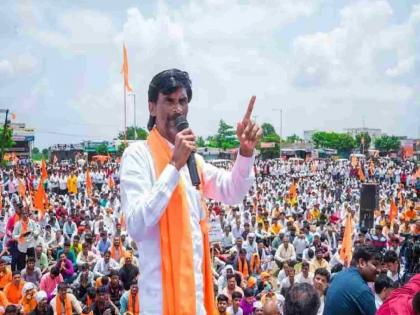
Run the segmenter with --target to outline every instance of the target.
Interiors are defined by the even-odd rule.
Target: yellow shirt
[[[277,224],[275,225],[271,225],[270,232],[271,233],[275,235],[278,235],[280,233],[281,229],[281,225]]]
[[[68,177],[67,184],[68,192],[73,194],[77,194],[77,177],[75,175]]]
[[[330,268],[328,262],[324,259],[323,258],[320,262],[318,259],[314,258],[310,263],[310,273],[314,273],[318,268],[324,268],[330,271]]]

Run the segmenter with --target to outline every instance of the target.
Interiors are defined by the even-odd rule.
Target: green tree
[[[217,147],[220,148],[225,149],[237,147],[239,144],[239,142],[236,137],[235,131],[232,126],[227,124],[222,118],[219,123],[219,126],[218,131],[215,137]]]
[[[274,127],[269,123],[263,123],[261,126],[263,132],[262,137],[267,137],[265,136],[276,134]]]
[[[96,152],[97,154],[106,155],[108,152],[108,147],[106,143],[103,143],[97,146],[99,147],[96,148]]]
[[[399,138],[395,136],[390,136],[384,135],[375,139],[375,148],[380,151],[383,152],[397,151],[400,149],[401,143]]]
[[[48,160],[49,154],[49,150],[45,148],[42,150],[42,157],[46,160]]]
[[[348,152],[354,148],[356,144],[354,139],[350,134],[346,133],[327,132],[321,131],[323,132],[317,132],[313,134],[312,139],[317,149],[318,148],[326,148],[335,149],[341,152]]]
[[[196,140],[196,143],[197,147],[205,147],[205,142],[202,136],[198,136]]]
[[[294,134],[292,135],[287,137],[286,140],[287,143],[294,143],[301,142],[302,140],[298,135]]]
[[[144,129],[140,127],[134,128],[136,127],[131,126],[129,127],[127,127],[127,140],[146,140],[148,135],[148,132]],[[125,135],[123,131],[121,131],[118,135],[118,139],[121,140],[125,140]]]
[[[4,137],[3,136],[3,132],[4,128],[0,128],[0,143],[1,153],[0,151],[1,157],[1,161],[3,161],[4,149],[13,147],[15,144],[12,137],[13,137],[13,131],[11,128],[7,127],[6,130]]]
[[[32,154],[35,155],[40,153],[40,152],[39,148],[35,147],[32,149]]]
[[[356,135],[355,138],[356,147],[358,147],[362,153],[363,152],[370,148],[371,140],[372,140],[370,136],[367,132],[363,132]]]
[[[274,147],[266,148],[261,148],[261,145],[258,146],[259,151],[260,150],[262,158],[266,159],[271,158],[278,158],[280,153],[280,138],[278,134],[276,133],[274,128],[271,124],[267,123],[263,123],[261,126],[263,133],[261,140],[261,143],[275,143]]]
[[[125,142],[122,142],[118,145],[117,150],[117,154],[120,156],[122,156],[124,151],[128,145],[125,144]]]

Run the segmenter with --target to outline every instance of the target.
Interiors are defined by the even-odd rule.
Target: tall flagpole
[[[125,81],[123,85],[124,91],[124,136],[125,144],[127,144],[127,112],[126,95],[126,90]]]

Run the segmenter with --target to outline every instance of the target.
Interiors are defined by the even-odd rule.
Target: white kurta
[[[125,150],[122,160],[120,176],[121,184],[121,201],[129,234],[137,243],[139,250],[139,266],[140,270],[139,285],[139,297],[141,301],[141,314],[162,314],[162,288],[159,220],[166,208],[174,190],[178,183],[181,175],[184,181],[190,217],[193,250],[194,274],[195,279],[196,309],[196,315],[206,314],[204,307],[204,294],[202,268],[203,251],[201,231],[199,221],[205,217],[205,213],[201,205],[201,196],[191,182],[187,166],[183,167],[179,172],[173,165],[168,164],[158,179],[156,179],[155,168],[147,143],[136,143],[131,145]],[[253,167],[254,157],[248,158],[239,155],[231,172],[220,169],[204,162],[201,156],[196,155],[196,159],[201,160],[205,185],[202,186],[205,196],[229,204],[238,204],[246,194],[254,181]]]

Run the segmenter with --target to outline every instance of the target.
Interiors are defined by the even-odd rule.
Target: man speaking
[[[205,196],[229,204],[236,204],[241,201],[254,181],[253,167],[255,147],[262,133],[261,128],[250,119],[256,97],[252,97],[242,121],[238,122],[236,132],[240,145],[239,152],[232,170],[228,172],[205,163],[202,157],[194,153],[196,137],[186,121],[188,107],[192,97],[191,82],[187,73],[176,69],[170,69],[157,74],[150,83],[148,93],[149,110],[150,116],[148,126],[150,133],[146,143],[131,144],[124,152],[120,173],[122,206],[129,234],[137,243],[139,250],[139,261],[140,271],[139,286],[140,314],[190,315],[215,314],[214,297],[210,253],[207,226],[207,216],[204,200]]]

